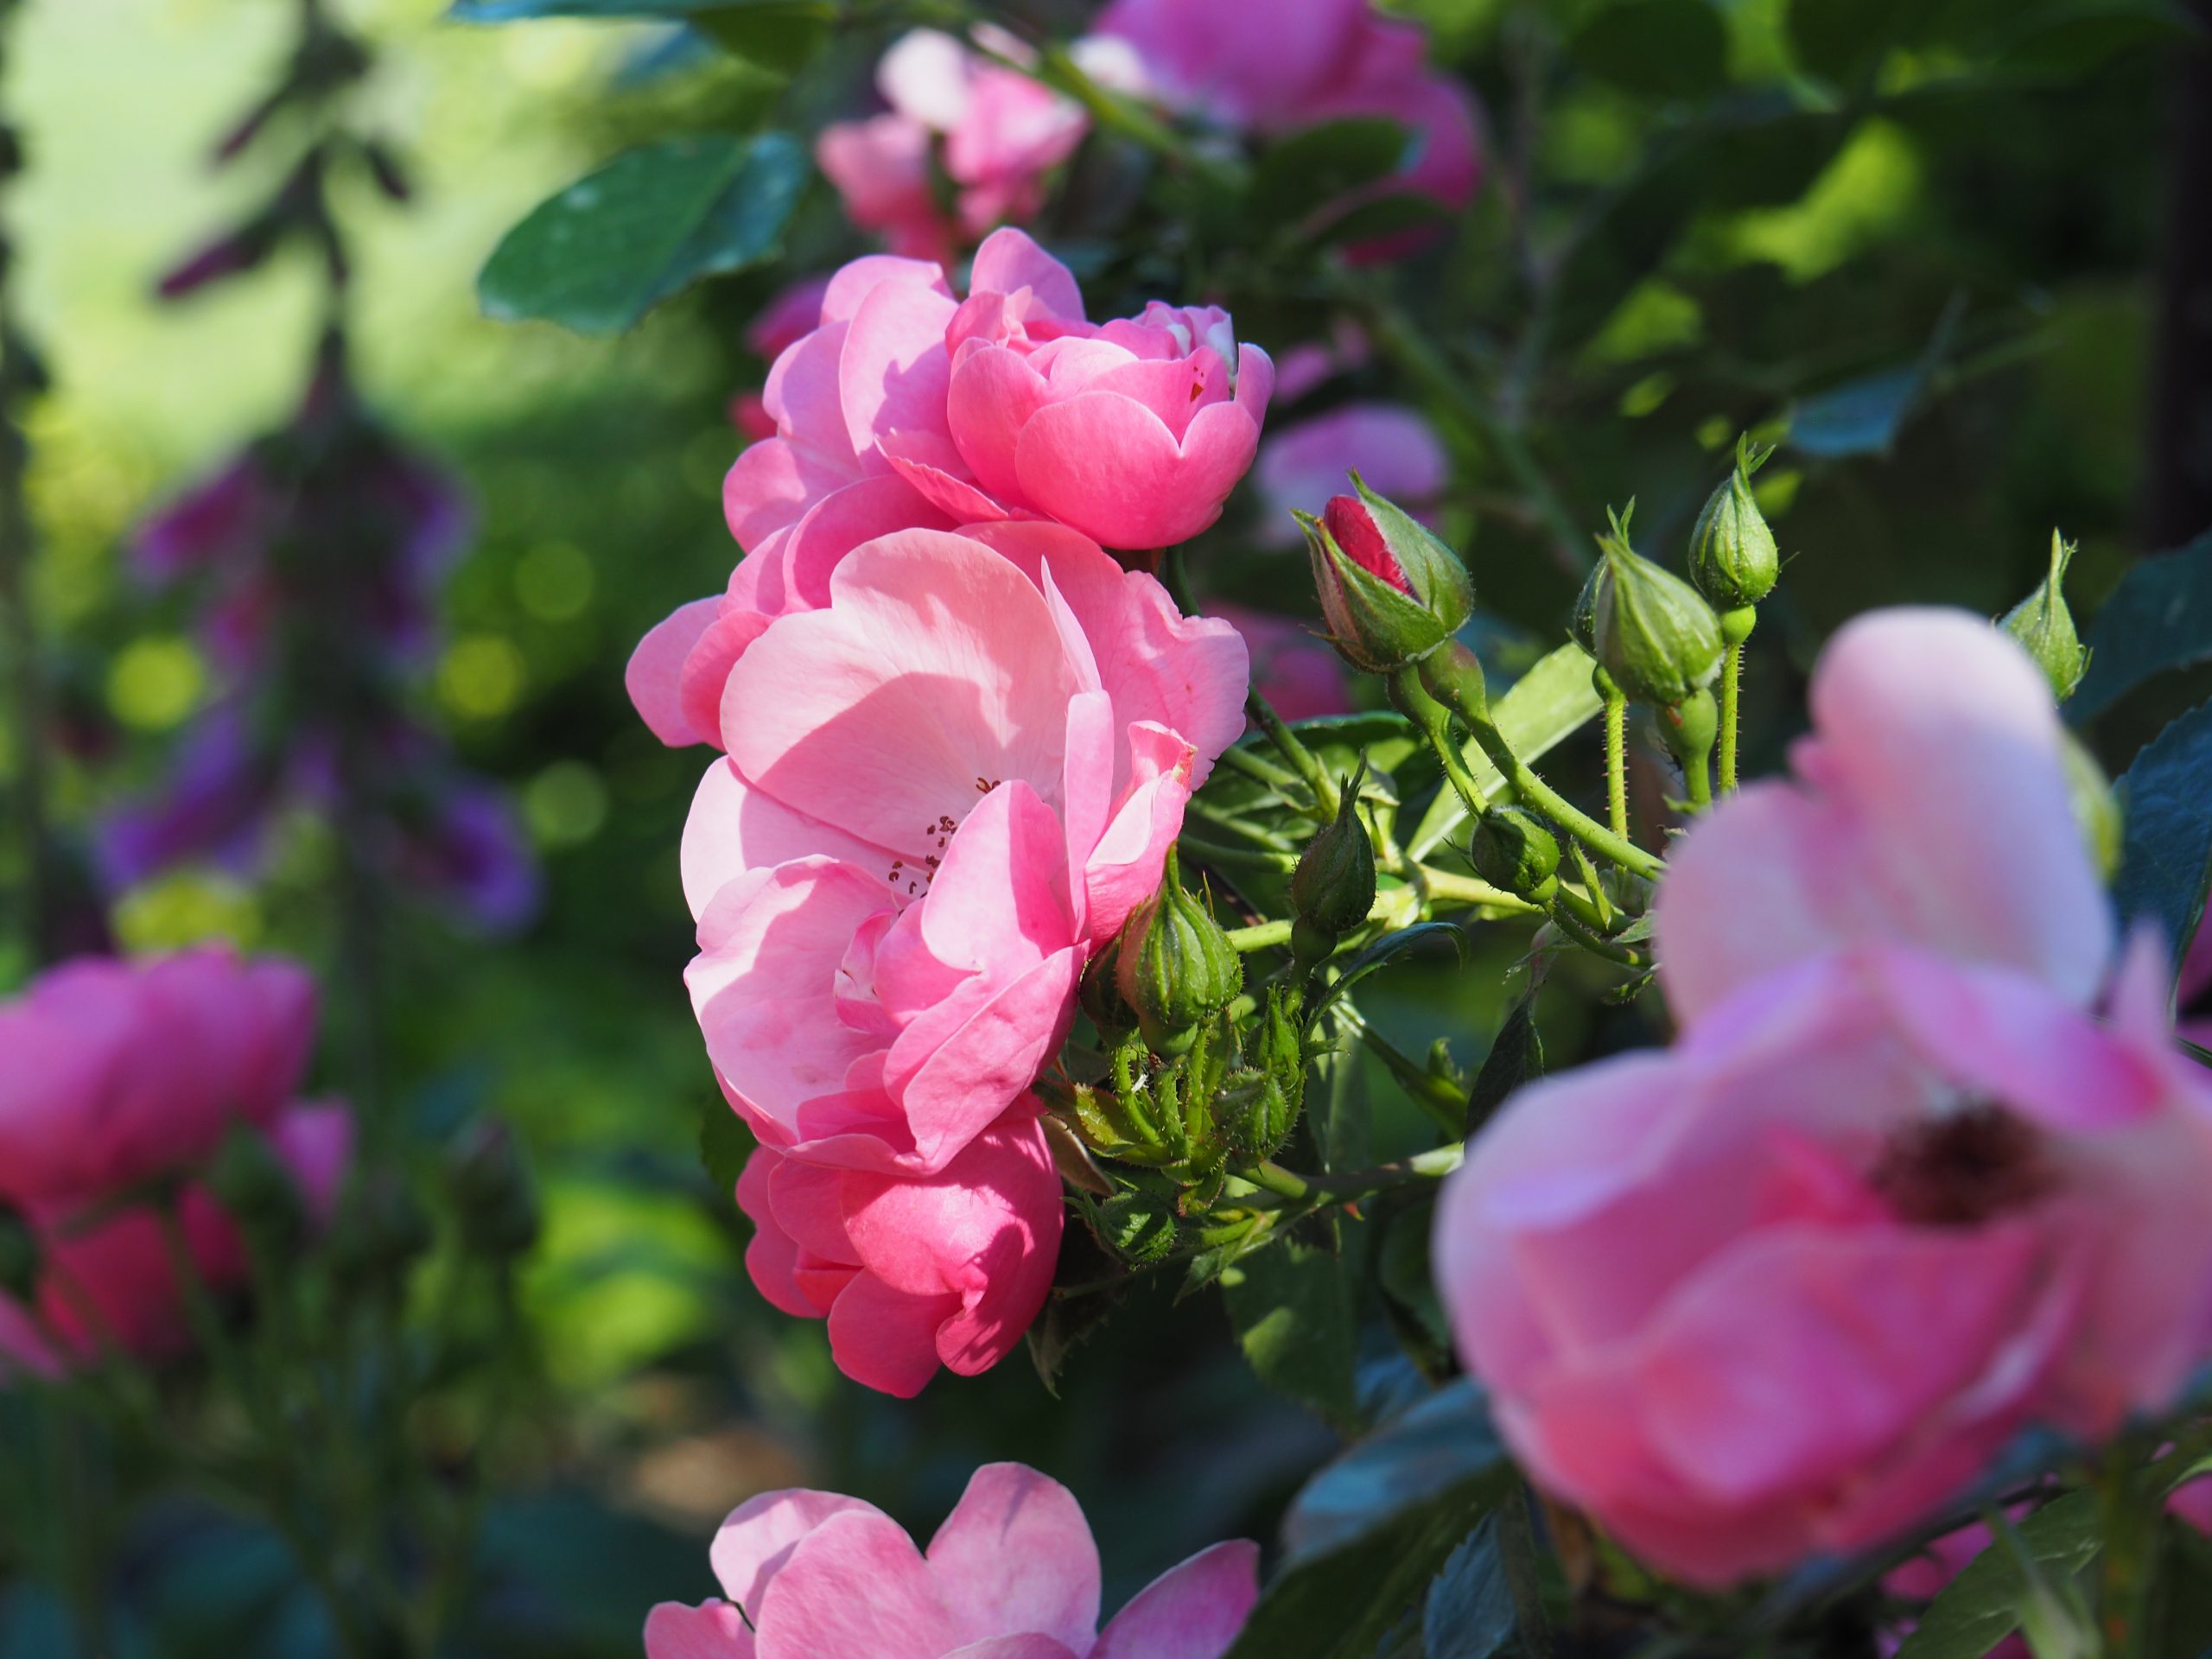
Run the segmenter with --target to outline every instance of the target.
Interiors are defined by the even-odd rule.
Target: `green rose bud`
[[[1119,934],[1096,952],[1080,976],[1078,987],[1078,1005],[1102,1033],[1122,1033],[1131,1029],[1137,1024],[1135,1014],[1122,997],[1117,982]]]
[[[2107,881],[2118,872],[2123,843],[2124,816],[2117,797],[2098,761],[2070,730],[2062,730],[2062,753],[2071,804],[2079,830],[2101,877]]]
[[[1242,958],[1205,906],[1181,886],[1175,855],[1170,852],[1163,887],[1126,922],[1119,944],[1116,982],[1122,999],[1133,1011],[1147,1045],[1157,1053],[1173,1058],[1189,1051],[1198,1027],[1236,997],[1243,988]]]
[[[2046,676],[2057,699],[2063,702],[2074,694],[2088,668],[2090,654],[2082,643],[2062,589],[2065,573],[2076,548],[2053,531],[2048,572],[2042,584],[2000,620],[1999,626],[2026,650]]]
[[[1469,856],[1478,874],[1490,885],[1538,905],[1548,903],[1558,888],[1557,869],[1561,854],[1556,838],[1542,819],[1518,806],[1502,806],[1485,812],[1473,831]]]
[[[207,1184],[215,1198],[246,1236],[273,1253],[294,1250],[307,1235],[308,1217],[304,1202],[293,1175],[268,1140],[255,1128],[238,1123],[226,1135],[208,1171]]]
[[[471,1251],[498,1260],[525,1253],[536,1242],[541,1221],[536,1186],[509,1127],[498,1118],[484,1116],[463,1128],[448,1148],[444,1173],[465,1243]]]
[[[1311,964],[1324,959],[1333,950],[1337,938],[1365,921],[1376,899],[1376,873],[1373,846],[1356,808],[1365,771],[1363,761],[1357,772],[1344,784],[1336,817],[1309,842],[1292,877],[1289,892],[1294,914],[1293,943],[1294,957]]]
[[[1357,495],[1332,498],[1320,518],[1297,514],[1306,533],[1315,584],[1332,641],[1349,664],[1366,672],[1390,672],[1417,661],[1452,638],[1472,612],[1474,590],[1459,557],[1411,515],[1369,489],[1356,472],[1351,475]]]
[[[328,1234],[327,1247],[334,1273],[341,1283],[364,1285],[397,1278],[400,1268],[428,1251],[434,1241],[430,1222],[406,1179],[394,1170],[375,1170],[359,1181],[348,1196]]]
[[[1757,604],[1770,593],[1779,577],[1780,560],[1775,537],[1755,501],[1750,480],[1773,452],[1751,446],[1746,435],[1738,440],[1733,472],[1709,497],[1692,531],[1688,565],[1696,587],[1719,610],[1732,611]]]
[[[1628,543],[1626,514],[1613,517],[1611,533],[1599,539],[1603,556],[1593,596],[1595,655],[1613,682],[1631,699],[1668,708],[1680,703],[1714,679],[1722,661],[1723,644],[1719,622],[1711,606],[1687,582],[1634,551]]]
[[[1116,1193],[1098,1205],[1099,1225],[1107,1243],[1122,1258],[1134,1265],[1145,1265],[1163,1260],[1173,1249],[1177,1237],[1177,1222],[1173,1202],[1147,1192],[1132,1190]]]

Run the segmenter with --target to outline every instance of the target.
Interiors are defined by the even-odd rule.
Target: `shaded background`
[[[783,94],[775,79],[658,27],[544,21],[495,30],[442,24],[431,0],[346,8],[383,52],[365,105],[411,153],[417,201],[354,200],[356,363],[366,391],[402,431],[454,464],[477,498],[479,537],[448,586],[422,712],[515,795],[546,875],[541,915],[517,938],[476,938],[422,906],[395,920],[391,1060],[400,1109],[432,1125],[489,1106],[519,1127],[538,1166],[547,1224],[525,1287],[543,1381],[500,1450],[478,1652],[630,1654],[651,1600],[709,1594],[704,1541],[728,1508],[768,1486],[817,1484],[873,1498],[926,1534],[979,1461],[1016,1457],[1067,1480],[1098,1528],[1112,1603],[1192,1548],[1237,1532],[1268,1537],[1279,1503],[1333,1442],[1319,1421],[1258,1389],[1238,1360],[1216,1299],[1147,1294],[1073,1360],[1056,1401],[1018,1356],[979,1382],[942,1376],[911,1407],[866,1394],[835,1372],[822,1328],[767,1310],[742,1276],[743,1221],[700,1167],[699,1122],[716,1097],[678,976],[691,949],[675,847],[702,753],[664,751],[631,714],[620,675],[634,639],[677,601],[720,588],[734,552],[719,515],[720,477],[741,445],[728,404],[763,372],[740,338],[772,275],[709,283],[609,340],[480,317],[474,276],[503,232],[537,201],[630,143],[682,130],[759,124]],[[2212,425],[2204,378],[2211,118],[2200,48],[2132,10],[2037,34],[2033,6],[1985,75],[1911,5],[1861,5],[1841,49],[1879,55],[1878,98],[1678,145],[1684,100],[1789,98],[1803,86],[1779,0],[1723,4],[1725,81],[1685,85],[1670,54],[1589,29],[1605,6],[1430,0],[1437,53],[1484,92],[1502,153],[1514,124],[1516,54],[1545,50],[1549,86],[1527,185],[1560,214],[1606,210],[1560,293],[1530,408],[1540,450],[1582,523],[1634,494],[1642,539],[1674,555],[1738,430],[1796,412],[1796,439],[1758,481],[1790,563],[1754,658],[1749,758],[1774,763],[1816,644],[1844,615],[1905,599],[2002,610],[2038,577],[2053,525],[2082,542],[2074,588],[2088,610],[2131,559],[2204,528]],[[144,785],[213,683],[176,609],[133,583],[119,549],[149,511],[292,405],[315,327],[314,278],[296,258],[175,306],[153,303],[152,283],[182,249],[268,184],[251,166],[215,175],[206,153],[286,47],[292,14],[275,0],[34,0],[17,22],[5,89],[31,156],[12,209],[24,310],[56,382],[30,428],[38,606],[69,710],[97,734],[56,779],[57,816],[76,823]],[[270,1542],[165,1509],[157,1494],[132,1524],[130,1592],[168,1652],[307,1655],[320,1640]],[[112,920],[127,946],[156,950],[215,935],[327,960],[329,829],[302,817],[262,877],[191,869],[121,894]],[[1495,617],[1555,639],[1573,585],[1508,512],[1480,439],[1452,433],[1461,469],[1449,518]],[[1510,283],[1503,154],[1467,220],[1402,276],[1445,329],[1486,327]],[[1440,1027],[1471,1065],[1500,1016],[1497,972],[1394,969],[1372,1012],[1421,1046]],[[1306,588],[1301,555],[1255,552],[1241,505],[1196,555],[1215,591],[1274,597]],[[1543,1010],[1554,1063],[1637,1036],[1634,1020],[1552,995]],[[842,40],[810,82],[817,116],[858,106],[880,37]],[[1227,293],[1243,334],[1279,353],[1310,321],[1275,296]],[[18,1586],[0,1605],[0,1654],[42,1654],[41,1591]],[[818,181],[795,240],[817,265],[855,250]],[[1377,1094],[1379,1150],[1420,1128]],[[1379,1332],[1370,1389],[1402,1379]],[[2153,709],[2122,711],[2113,742],[2152,728]],[[1381,366],[1358,389],[1406,392]]]

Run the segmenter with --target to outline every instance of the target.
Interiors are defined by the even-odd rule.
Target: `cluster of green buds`
[[[1243,962],[1206,905],[1181,885],[1176,852],[1170,850],[1161,887],[1128,918],[1116,944],[1114,977],[1120,1003],[1129,1011],[1147,1046],[1162,1057],[1179,1058],[1191,1051],[1199,1034],[1243,991]]]
[[[1413,516],[1371,489],[1353,472],[1354,496],[1339,495],[1328,501],[1321,516],[1295,515],[1306,534],[1315,585],[1332,641],[1348,664],[1363,671],[1388,675],[1416,663],[1450,640],[1471,615],[1475,599],[1471,578],[1459,556]]]

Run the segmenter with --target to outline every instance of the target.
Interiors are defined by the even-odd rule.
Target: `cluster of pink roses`
[[[312,1217],[327,1218],[352,1155],[353,1122],[344,1107],[296,1101],[315,1033],[315,988],[302,970],[282,961],[243,962],[224,948],[207,947],[139,965],[88,957],[52,969],[0,1009],[0,1202],[25,1229],[37,1259],[28,1301],[0,1293],[0,1366],[54,1375],[111,1349],[151,1357],[175,1351],[187,1336],[185,1290],[173,1268],[158,1183],[175,1179],[175,1222],[202,1281],[217,1290],[238,1282],[247,1264],[234,1223],[202,1183],[207,1166],[226,1136],[240,1126],[263,1135],[292,1177]]]
[[[1065,1487],[1018,1464],[983,1466],[924,1552],[882,1512],[858,1499],[813,1491],[771,1491],[730,1514],[712,1547],[711,1562],[728,1598],[695,1607],[667,1603],[653,1610],[644,1634],[648,1659],[830,1659],[830,1656],[899,1654],[911,1659],[1220,1659],[1256,1600],[1257,1548],[1246,1541],[1216,1545],[1163,1573],[1100,1630],[1101,1570],[1097,1549],[1080,1507]]]
[[[818,325],[779,355],[764,400],[779,430],[741,455],[725,486],[728,522],[745,551],[723,595],[683,607],[640,643],[627,677],[639,711],[664,741],[716,746],[686,826],[681,864],[701,947],[686,976],[718,1079],[760,1142],[737,1196],[758,1227],[747,1265],[766,1295],[792,1313],[826,1318],[837,1363],[869,1386],[911,1395],[942,1365],[972,1374],[1003,1357],[1041,1306],[1056,1260],[1063,1202],[1030,1087],[1066,1036],[1083,965],[1158,883],[1190,793],[1242,728],[1247,654],[1230,624],[1182,616],[1163,586],[1101,550],[1164,546],[1210,524],[1254,454],[1272,373],[1265,353],[1235,341],[1225,314],[1152,305],[1141,318],[1090,325],[1073,277],[1018,231],[986,240],[963,302],[936,266],[876,256],[845,266],[824,289]]]
[[[1794,780],[1751,785],[1694,826],[1672,860],[1655,909],[1662,980],[1683,1032],[1672,1049],[1605,1061],[1520,1093],[1477,1145],[1440,1204],[1436,1266],[1465,1359],[1493,1388],[1500,1426],[1533,1477],[1685,1582],[1713,1586],[1882,1539],[1955,1499],[2018,1431],[2033,1422],[2092,1440],[2170,1405],[2212,1336],[2212,1079],[2171,1044],[2164,953],[2141,939],[2120,961],[2109,907],[2070,810],[2061,730],[2043,674],[2007,637],[1961,613],[1899,610],[1860,619],[1830,644],[1811,686],[1815,732],[1796,751]]]

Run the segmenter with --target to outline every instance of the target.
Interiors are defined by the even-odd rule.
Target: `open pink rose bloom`
[[[1257,1548],[1247,1542],[1224,1543],[1197,1554],[1152,1582],[1100,1630],[1101,1565],[1090,1528],[1073,1496],[1057,1483],[1015,1463],[982,1466],[924,1552],[902,1528],[869,1503],[830,1493],[793,1490],[762,1494],[728,1516],[710,1553],[726,1600],[655,1607],[645,1629],[647,1659],[1221,1659],[1256,1599]]]
[[[1902,610],[1864,617],[1839,633],[1818,668],[1794,779],[1751,785],[1694,827],[1672,859],[1656,906],[1662,985],[1685,1030],[1673,1048],[1604,1061],[1523,1090],[1477,1143],[1439,1206],[1437,1268],[1465,1358],[1495,1390],[1498,1421],[1531,1475],[1665,1571],[1712,1586],[1878,1541],[1955,1499],[2017,1431],[2035,1423],[2094,1440],[2170,1403],[2207,1344],[2212,1278],[2212,1080],[2170,1042],[2164,954],[2147,938],[2115,969],[2112,920],[2069,808],[2056,717],[2041,672],[1986,622],[1958,613]]]
[[[124,1203],[86,1227],[79,1220],[137,1185],[168,1175],[183,1179],[175,1220],[200,1274],[213,1287],[241,1279],[247,1263],[232,1221],[194,1178],[236,1126],[263,1134],[298,1185],[311,1216],[327,1218],[350,1160],[353,1124],[345,1108],[296,1100],[315,1035],[315,989],[302,971],[283,961],[245,962],[224,948],[207,947],[138,964],[88,957],[53,969],[0,1010],[0,1200],[33,1230],[43,1255],[35,1309],[0,1296],[0,1364],[54,1373],[111,1349],[156,1357],[181,1347],[187,1337],[184,1292],[173,1270],[163,1223],[150,1203]]]

